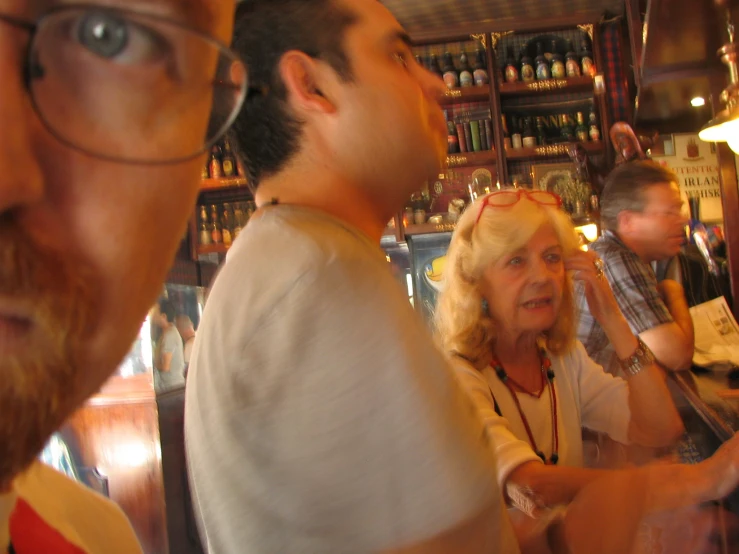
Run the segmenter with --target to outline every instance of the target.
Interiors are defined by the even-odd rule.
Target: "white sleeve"
[[[497,462],[497,478],[500,489],[504,491],[506,482],[511,472],[524,463],[531,461],[541,462],[541,459],[537,456],[528,443],[517,438],[510,429],[508,420],[495,412],[495,404],[491,390],[484,376],[467,362],[459,358],[454,358],[453,364],[457,377],[474,404],[487,430],[492,449],[496,456]]]
[[[599,432],[605,433],[615,440],[624,444],[628,444],[628,428],[630,421],[630,414],[627,383],[621,378],[607,373],[589,357],[583,345],[578,341],[575,349],[566,362],[576,373],[580,399],[581,419],[583,427]]]

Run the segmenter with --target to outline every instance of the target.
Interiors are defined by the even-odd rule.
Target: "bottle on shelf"
[[[489,78],[486,67],[486,63],[483,50],[478,49],[475,53],[475,60],[473,76],[475,85],[478,86],[484,86],[489,84]]]
[[[521,62],[521,71],[520,73],[522,81],[527,83],[532,82],[536,80],[536,75],[535,70],[532,64],[532,59],[523,52],[522,51]]]
[[[235,177],[237,173],[236,161],[231,148],[230,142],[226,139],[224,141],[222,155],[222,163],[223,173],[224,177],[229,178]]]
[[[459,144],[459,139],[457,135],[457,131],[454,122],[450,120],[447,120],[448,136],[448,153],[451,154],[457,153],[460,151]]]
[[[208,245],[212,243],[212,239],[210,230],[208,224],[208,218],[206,208],[204,205],[200,205],[199,224],[199,243],[202,245]]]
[[[537,128],[536,135],[538,145],[543,146],[547,144],[547,137],[544,123],[544,119],[541,115],[536,118],[536,124]]]
[[[600,141],[601,137],[596,114],[594,108],[591,108],[589,116],[589,123],[588,130],[590,138],[594,143]]]
[[[452,55],[449,51],[446,51],[443,56],[443,63],[442,67],[443,75],[443,79],[448,89],[459,88],[459,76],[453,62]]]
[[[583,112],[576,112],[576,120],[577,124],[575,130],[575,136],[579,142],[587,142],[589,137],[589,132],[584,120],[584,116]]]
[[[232,232],[233,228],[233,220],[230,203],[224,203],[221,218],[221,223],[223,242],[224,246],[228,247],[232,244],[233,238]]]
[[[566,70],[564,62],[563,57],[560,53],[556,51],[556,41],[552,40],[552,45],[551,70],[551,77],[557,79],[561,79],[566,77]]]
[[[211,205],[210,210],[210,220],[211,242],[213,244],[223,244],[223,238],[222,229],[218,212],[216,205]]]
[[[201,179],[207,179],[210,177],[208,167],[208,163],[206,163],[202,166],[201,171]]]
[[[513,49],[509,46],[507,49],[507,57],[505,69],[505,81],[508,83],[519,82],[519,73],[517,65],[513,55]]]
[[[594,76],[596,73],[596,68],[593,59],[592,54],[589,49],[588,42],[586,39],[583,39],[581,45],[581,66],[583,75],[587,75]]]
[[[435,53],[431,53],[429,57],[429,70],[443,80],[443,74],[440,68],[439,64],[438,59]]]
[[[553,55],[556,51],[556,40],[551,40],[544,48],[544,57],[551,67],[552,58],[553,60]]]
[[[512,148],[512,144],[511,137],[509,132],[505,115],[501,115],[501,121],[502,125],[503,137],[504,149],[508,149]]]
[[[415,55],[415,60],[417,64],[421,67],[425,69],[427,69],[427,66],[425,62],[420,55]]]
[[[212,147],[210,160],[209,165],[209,173],[211,178],[216,179],[223,178],[224,174],[223,172],[222,159],[222,155],[220,146],[216,144]]]
[[[242,205],[244,204],[241,202],[235,202],[233,208],[233,239],[236,240],[242,230],[243,226],[243,217],[244,215]]]
[[[538,80],[545,80],[551,78],[550,68],[549,63],[546,59],[542,52],[542,45],[539,41],[537,44],[537,55],[535,59],[536,71],[536,76]]]
[[[513,149],[519,149],[523,147],[522,136],[520,131],[519,124],[514,116],[511,119],[511,145]]]
[[[472,145],[472,151],[477,152],[482,151],[482,142],[480,132],[480,128],[479,121],[474,120],[469,122]]]
[[[531,118],[527,117],[524,122],[524,129],[522,137],[522,143],[524,148],[533,148],[537,146],[537,141],[536,136],[533,129],[533,122]]]
[[[581,76],[581,72],[580,65],[577,54],[574,51],[573,45],[571,40],[568,40],[568,50],[565,56],[565,60],[566,72],[567,77],[577,77]]]
[[[462,51],[459,62],[460,71],[459,75],[460,87],[464,88],[468,87],[472,87],[474,84],[474,80],[472,72],[469,65],[467,55],[465,51]]]
[[[570,116],[567,114],[560,114],[560,134],[563,139],[568,142],[573,142],[575,138],[573,126],[572,127]]]

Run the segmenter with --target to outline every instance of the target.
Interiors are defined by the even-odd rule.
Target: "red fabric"
[[[49,553],[60,554],[87,554],[83,550],[68,541],[59,531],[52,527],[35,512],[31,506],[22,499],[18,499],[13,513],[10,519],[10,535],[16,554],[45,554]]]

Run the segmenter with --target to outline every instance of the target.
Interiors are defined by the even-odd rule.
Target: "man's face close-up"
[[[90,395],[97,391],[128,351],[146,313],[157,297],[195,204],[204,154],[199,154],[213,129],[227,125],[226,116],[213,120],[211,106],[238,102],[215,88],[216,72],[230,63],[220,43],[229,43],[234,3],[229,1],[161,0],[105,2],[106,10],[53,5],[51,11],[39,13],[37,6],[48,3],[0,0],[0,128],[0,354],[0,489],[32,461],[53,431]],[[37,23],[36,30],[9,22],[10,18]]]

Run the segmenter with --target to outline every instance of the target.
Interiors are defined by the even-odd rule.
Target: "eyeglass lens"
[[[43,19],[37,30],[30,54],[30,90],[39,115],[50,130],[62,141],[94,155],[127,161],[150,162],[172,161],[191,157],[203,151],[224,132],[240,107],[246,90],[246,68],[227,48],[205,36],[172,22],[141,14],[96,8],[80,7],[53,12]]]

